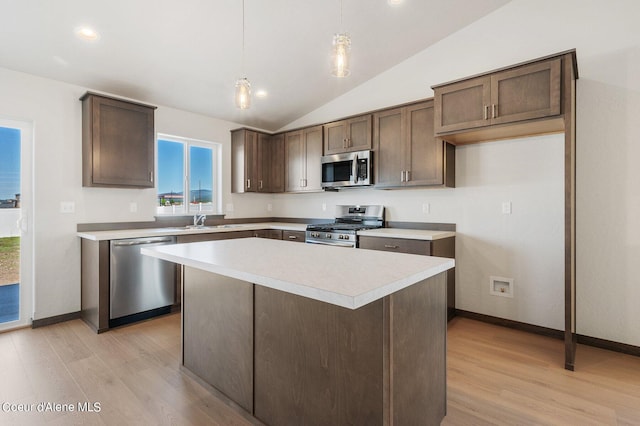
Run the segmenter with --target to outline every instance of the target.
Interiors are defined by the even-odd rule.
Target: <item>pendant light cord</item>
[[[245,2],[246,1],[242,0],[242,57],[241,64],[242,68],[241,70],[243,75],[244,75],[245,65]]]

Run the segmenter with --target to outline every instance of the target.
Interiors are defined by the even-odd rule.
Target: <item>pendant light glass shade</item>
[[[339,77],[347,77],[350,73],[350,53],[351,41],[349,36],[346,33],[334,34],[333,43],[332,68],[332,75]]]
[[[235,100],[237,108],[242,109],[246,109],[250,108],[251,104],[251,86],[249,80],[246,78],[241,78],[236,81],[235,86]]]

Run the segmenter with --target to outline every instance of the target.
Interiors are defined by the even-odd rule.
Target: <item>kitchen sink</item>
[[[217,228],[239,228],[247,226],[248,225],[240,224],[227,224],[225,225],[218,225]]]

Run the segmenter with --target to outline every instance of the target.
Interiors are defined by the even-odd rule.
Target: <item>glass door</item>
[[[31,209],[31,123],[0,119],[0,181],[0,331],[29,324],[32,316],[32,233],[30,227]]]

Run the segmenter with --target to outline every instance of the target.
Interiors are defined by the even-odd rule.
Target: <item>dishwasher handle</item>
[[[174,242],[172,238],[157,238],[155,239],[141,239],[137,240],[119,241],[113,241],[113,246],[127,246],[144,245],[148,244],[167,243],[172,243]]]

